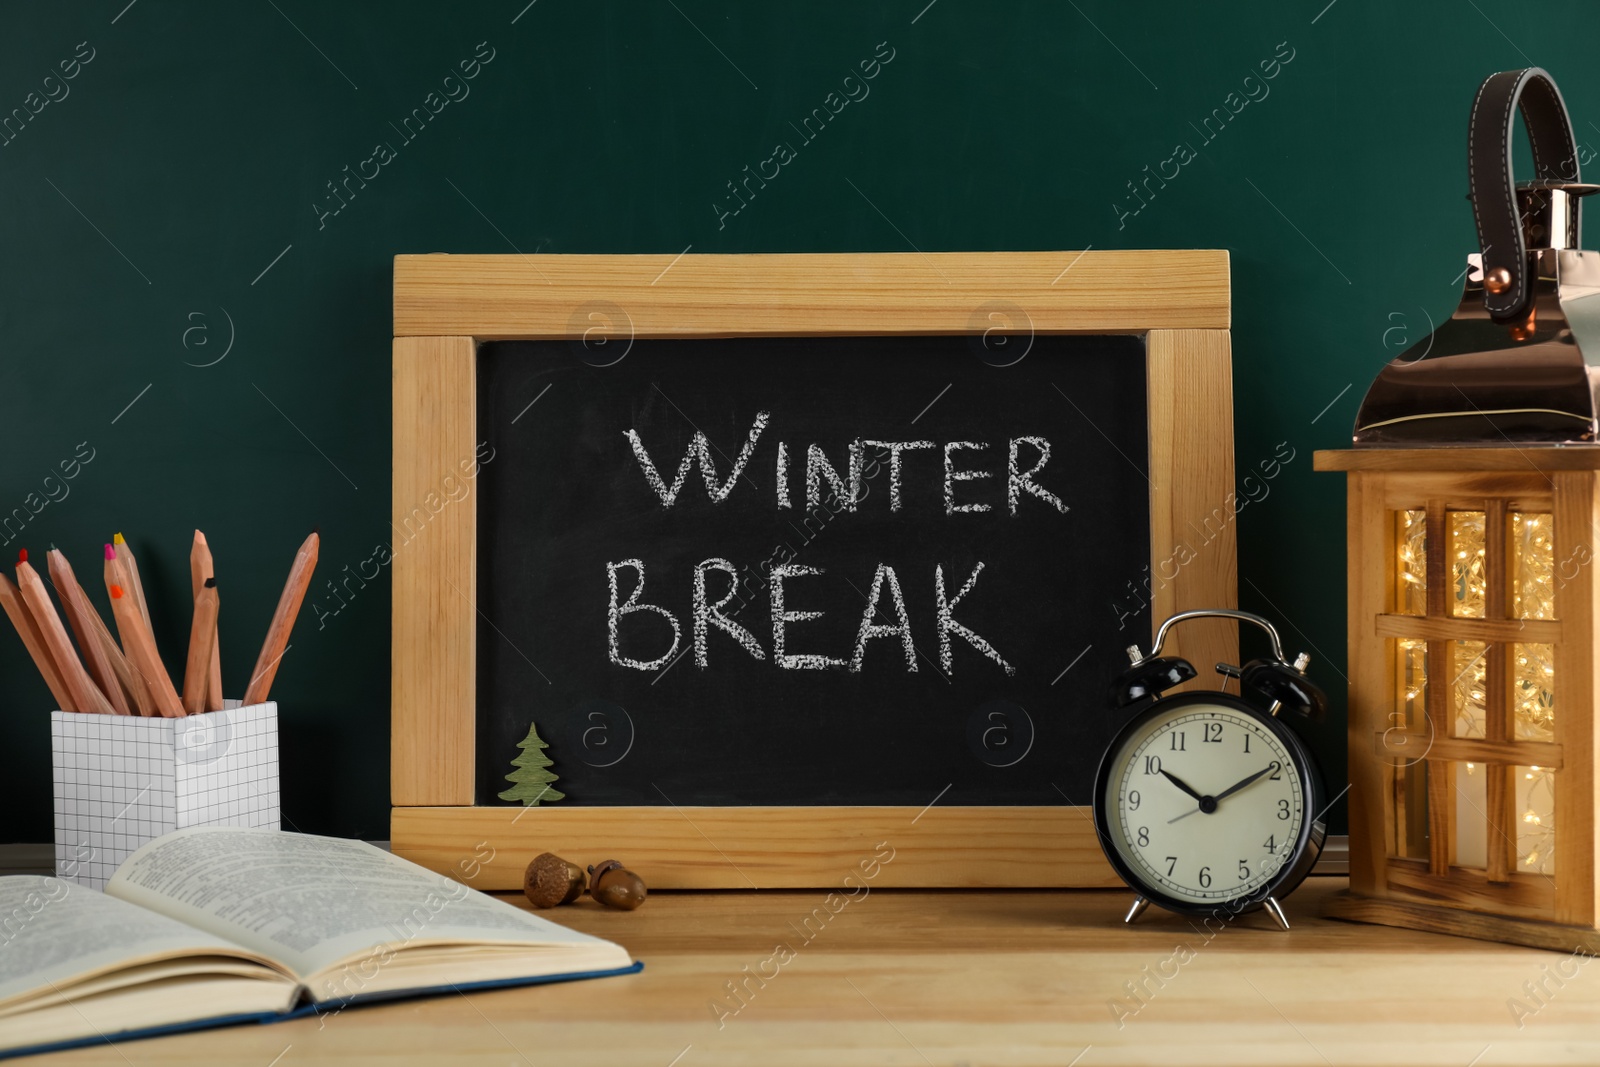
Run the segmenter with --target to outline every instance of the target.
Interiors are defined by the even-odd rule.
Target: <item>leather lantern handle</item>
[[[1532,149],[1536,179],[1567,182],[1579,181],[1577,152],[1569,115],[1558,88],[1547,72],[1536,67],[1493,74],[1482,83],[1476,95],[1469,124],[1469,172],[1470,192],[1485,274],[1499,267],[1508,271],[1512,283],[1500,293],[1484,292],[1485,307],[1496,322],[1521,319],[1532,293],[1531,270],[1519,215],[1512,165],[1513,110],[1519,105]],[[1578,225],[1579,202],[1573,198],[1574,227]]]

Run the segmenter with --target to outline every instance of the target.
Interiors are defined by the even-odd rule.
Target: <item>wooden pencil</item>
[[[76,706],[66,688],[34,620],[17,587],[7,576],[0,574],[0,603],[13,624],[61,711],[77,711]]]
[[[207,688],[215,643],[219,601],[215,578],[207,578],[195,599],[184,679],[182,702],[186,713],[192,715],[206,711]]]
[[[131,714],[142,716],[154,716],[155,710],[147,686],[133,668],[98,611],[94,609],[87,595],[87,590],[83,590],[85,601],[88,605],[87,617],[94,639],[104,654],[118,683]]]
[[[128,580],[124,587],[129,589],[147,627],[153,627],[136,560],[122,533],[117,531],[114,535],[113,541],[117,555],[123,566]]]
[[[151,717],[158,714],[150,688],[96,611],[91,619],[97,636],[126,695],[133,713],[142,717]]]
[[[192,595],[198,598],[207,581],[215,579],[213,559],[205,535],[197,529],[194,533],[190,559]],[[214,623],[212,633],[204,711],[222,710],[223,700],[220,670],[220,650],[218,629]],[[188,680],[186,675],[185,688],[187,693]]]
[[[156,711],[149,689],[128,659],[98,612],[94,610],[90,616],[94,636],[104,651],[127,702],[131,714],[146,717],[155,715]]]
[[[259,703],[267,698],[281,658],[287,649],[287,643],[317,561],[320,539],[314,531],[303,543],[296,555],[243,699],[245,706]]]
[[[182,703],[161,660],[150,628],[140,613],[127,586],[126,572],[113,546],[107,544],[105,567],[106,582],[122,645],[135,671],[145,683],[156,712],[165,717],[182,717],[184,713]]]
[[[103,714],[113,714],[112,706],[87,673],[52,603],[42,580],[28,561],[26,550],[21,550],[16,568],[18,589],[39,630],[44,646],[48,651],[77,710]]]
[[[52,548],[47,554],[48,572],[90,676],[108,700],[114,713],[121,715],[130,715],[130,708],[105,649],[98,638],[90,618],[97,615],[64,555],[59,549]]]

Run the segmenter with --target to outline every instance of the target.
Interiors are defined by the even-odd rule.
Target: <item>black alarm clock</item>
[[[1279,901],[1301,883],[1319,857],[1325,838],[1322,781],[1311,754],[1283,714],[1321,718],[1327,698],[1304,674],[1310,659],[1303,653],[1292,663],[1285,660],[1277,632],[1267,619],[1233,609],[1184,611],[1163,622],[1148,657],[1130,646],[1131,667],[1111,685],[1111,705],[1131,716],[1113,738],[1098,768],[1093,806],[1100,843],[1111,865],[1137,895],[1124,921],[1132,924],[1151,902],[1186,916],[1211,915],[1223,920],[1264,908],[1285,931],[1289,925]],[[1241,667],[1218,663],[1217,673],[1240,684],[1238,696],[1222,691],[1191,691],[1164,697],[1164,692],[1198,676],[1193,666],[1181,658],[1160,656],[1168,630],[1187,619],[1227,617],[1255,624],[1269,635],[1273,659],[1254,660]]]

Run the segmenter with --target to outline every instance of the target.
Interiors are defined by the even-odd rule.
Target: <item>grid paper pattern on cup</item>
[[[172,830],[200,824],[279,828],[278,760],[275,701],[240,708],[238,701],[228,701],[222,711],[173,719],[56,712],[52,714],[56,863],[56,875],[101,890],[123,860],[141,845]]]

